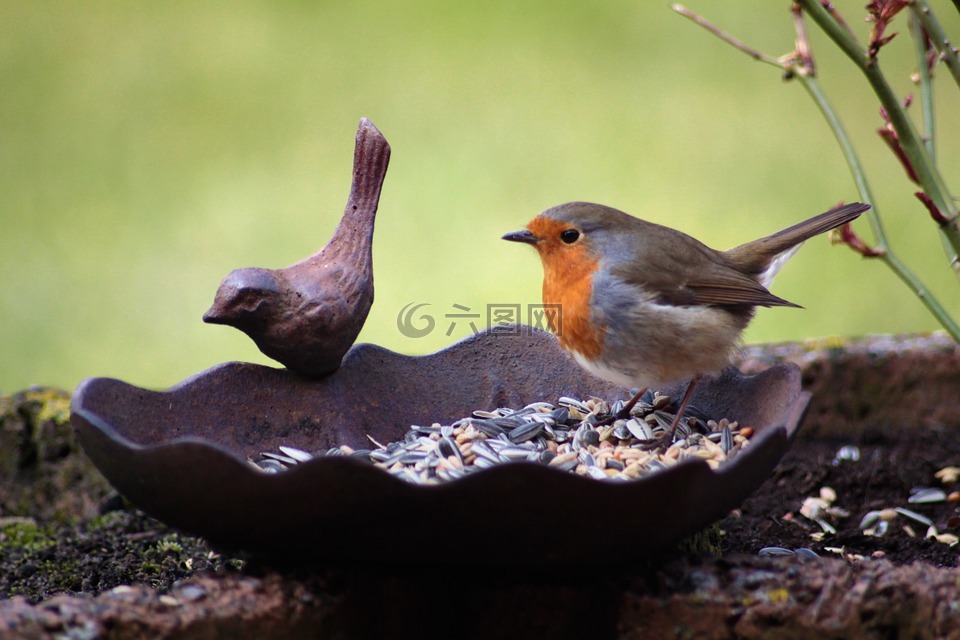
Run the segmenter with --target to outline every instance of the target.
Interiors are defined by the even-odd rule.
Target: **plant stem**
[[[899,259],[896,255],[889,251],[881,258],[893,271],[913,292],[920,300],[928,310],[937,320],[954,341],[960,343],[960,328],[947,311],[916,276]]]
[[[920,18],[920,11],[915,3],[910,14],[910,29],[914,45],[917,64],[917,80],[920,88],[921,104],[921,109],[923,120],[923,136],[925,145],[932,161],[936,164],[936,127],[934,111],[935,109],[932,79],[932,65],[928,64],[928,43],[933,47],[929,34]],[[944,245],[944,250],[949,258],[952,254],[952,250],[945,235],[941,233],[941,239]]]
[[[882,249],[876,257],[883,261],[912,291],[955,341],[960,342],[960,327],[921,281],[898,257],[890,248],[870,187],[856,152],[839,118],[813,74],[809,72],[813,65],[808,65],[796,55],[786,58],[782,61],[761,53],[727,34],[698,15],[678,5],[673,5],[675,10],[721,39],[755,59],[778,67],[791,76],[798,79],[813,99],[833,132],[841,148],[862,200],[873,207],[866,214],[878,249]]]
[[[911,7],[913,15],[917,17],[929,35],[933,44],[940,53],[942,59],[946,65],[958,86],[960,88],[960,57],[957,50],[950,41],[938,20],[930,8],[927,0],[913,0]],[[954,0],[956,5],[960,0]],[[960,4],[957,9],[960,10]]]
[[[865,215],[870,224],[876,247],[885,251],[888,256],[892,252],[871,190],[867,181],[865,172],[861,164],[851,141],[839,118],[815,77],[800,75],[798,80],[814,101],[834,135],[846,160],[854,181],[862,199],[872,207]]]
[[[926,45],[925,30],[916,13],[911,13],[910,27],[914,43],[917,63],[917,77],[919,82],[924,130],[924,141],[932,162],[936,163],[934,102],[931,70],[927,63],[927,57],[928,51]]]
[[[877,60],[868,60],[865,53],[847,31],[824,8],[818,0],[796,0],[806,12],[856,65],[864,74],[885,109],[896,132],[902,149],[916,175],[921,187],[946,220],[938,225],[945,239],[950,266],[960,277],[960,227],[958,223],[958,209],[915,128],[880,69]]]
[[[762,53],[757,50],[734,38],[700,16],[679,4],[674,4],[671,8],[676,12],[697,24],[717,37],[738,49],[752,58],[756,60],[782,68],[784,65],[777,59]]]
[[[799,74],[797,78],[811,96],[833,132],[840,146],[862,199],[873,207],[866,214],[872,230],[877,248],[884,250],[877,257],[887,265],[912,291],[955,341],[960,342],[960,327],[918,277],[904,264],[890,247],[881,220],[880,215],[862,166],[846,131],[815,77]]]

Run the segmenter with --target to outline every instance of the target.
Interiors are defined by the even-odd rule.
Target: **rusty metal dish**
[[[640,480],[614,483],[586,478],[531,463],[502,464],[438,486],[410,485],[370,465],[343,457],[318,458],[277,474],[262,474],[245,459],[283,444],[315,452],[335,445],[368,446],[367,434],[382,442],[399,439],[411,424],[448,423],[475,410],[556,400],[559,395],[626,399],[628,391],[590,377],[562,352],[553,336],[526,327],[483,332],[431,355],[410,358],[367,343],[353,346],[338,370],[323,379],[305,378],[289,371],[244,363],[223,363],[158,393],[113,379],[93,377],[80,385],[73,396],[72,420],[85,451],[114,487],[142,510],[176,528],[203,537],[219,547],[314,564],[425,561],[523,565],[569,561],[582,552],[595,561],[646,557],[721,517],[740,504],[770,475],[802,420],[810,395],[801,391],[799,369],[783,364],[749,377],[731,367],[717,377],[705,377],[691,402],[707,415],[734,419],[757,430],[749,446],[715,472],[702,461],[689,461]]]

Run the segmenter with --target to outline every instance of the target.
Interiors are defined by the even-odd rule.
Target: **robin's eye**
[[[567,229],[560,233],[560,238],[563,242],[567,244],[571,244],[577,241],[581,235],[579,231],[575,229]]]

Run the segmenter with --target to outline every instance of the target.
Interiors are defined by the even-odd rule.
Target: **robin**
[[[714,250],[683,232],[636,218],[611,207],[585,202],[573,202],[550,208],[537,216],[522,230],[503,235],[505,240],[530,244],[537,250],[544,268],[543,303],[560,305],[559,322],[551,318],[551,327],[563,348],[585,369],[601,378],[639,391],[619,415],[624,418],[648,388],[690,380],[671,427],[674,433],[700,376],[726,367],[736,348],[741,334],[755,314],[755,307],[798,306],[767,291],[772,279],[805,240],[849,222],[871,207],[860,202],[841,206],[768,236],[725,251]]]

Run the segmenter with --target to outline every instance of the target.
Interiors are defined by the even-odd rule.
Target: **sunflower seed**
[[[857,462],[860,458],[860,451],[858,447],[851,445],[845,445],[839,449],[832,462],[834,466],[838,465],[843,462]]]
[[[537,412],[542,413],[549,413],[554,409],[554,405],[552,403],[543,401],[544,402],[534,402],[529,404],[524,408],[528,409],[532,409]]]
[[[559,405],[568,409],[573,408],[585,414],[589,413],[590,411],[586,404],[576,399],[568,397],[561,397],[557,400]]]
[[[392,457],[390,453],[385,450],[377,450],[370,453],[371,460],[378,463],[382,463]]]
[[[728,454],[734,448],[734,441],[732,433],[728,425],[724,425],[720,433],[721,434],[720,445],[724,454]]]
[[[837,532],[836,528],[830,523],[825,520],[818,518],[814,518],[814,520],[821,528],[823,532],[831,535]]]
[[[625,466],[622,461],[612,458],[608,458],[605,463],[605,468],[612,469],[620,471],[624,470]]]
[[[598,446],[600,442],[600,436],[597,430],[591,425],[587,425],[585,424],[578,432],[580,444],[581,447],[594,446]]]
[[[278,446],[280,452],[291,458],[292,458],[298,462],[305,462],[310,460],[314,457],[311,454],[296,448],[287,446]]]
[[[879,522],[881,521],[881,511],[873,510],[866,513],[861,520],[858,526],[858,528],[862,530],[871,528]]]
[[[416,426],[412,429],[420,436],[435,434],[440,434],[442,430],[441,426],[435,425],[429,426]]]
[[[671,429],[673,421],[673,415],[661,410],[656,410],[651,414],[655,425],[664,431],[667,431]]]
[[[511,416],[492,420],[493,422],[508,432],[513,429],[526,423],[526,420],[522,417]]]
[[[768,547],[764,547],[759,550],[759,555],[766,557],[791,556],[795,555],[795,551],[782,547],[770,546]]]
[[[653,438],[653,432],[649,425],[644,421],[639,420],[635,418],[632,418],[626,422],[626,426],[630,434],[632,434],[635,438],[643,440],[648,440]]]
[[[678,422],[675,429],[673,427],[673,418],[668,428],[673,429],[676,438],[685,440],[692,434],[692,430],[687,420],[683,419]]]
[[[586,466],[586,475],[587,475],[595,479],[603,480],[607,480],[609,477],[602,469],[596,466]]]
[[[451,456],[455,456],[462,461],[462,456],[459,448],[456,444],[449,436],[443,436],[436,442],[435,451],[442,458],[447,458]]]
[[[932,520],[920,514],[902,507],[895,508],[895,512],[926,526],[932,526]]]
[[[552,460],[556,458],[558,454],[549,450],[545,450],[540,452],[538,456],[538,461],[544,464],[549,464]]]
[[[663,460],[657,459],[650,459],[647,464],[647,468],[650,472],[654,472],[662,470],[669,468],[667,464]]]
[[[262,470],[268,473],[276,473],[282,471],[286,469],[286,467],[276,460],[268,458],[267,459],[261,460],[258,464]]]
[[[583,400],[564,398],[556,405],[546,402],[533,402],[521,408],[501,407],[493,411],[479,410],[449,424],[413,425],[396,441],[384,444],[368,436],[375,449],[355,449],[344,444],[321,453],[310,453],[291,446],[278,446],[279,453],[265,452],[249,462],[266,473],[277,473],[319,456],[347,456],[382,468],[405,482],[433,484],[457,479],[476,471],[508,462],[530,461],[593,478],[626,481],[668,468],[688,457],[705,458],[713,469],[738,451],[752,434],[748,428],[738,430],[736,423],[722,419],[718,421],[690,414],[676,429],[678,440],[669,446],[657,436],[671,427],[674,416],[669,412],[670,398],[648,391],[633,408],[629,419],[609,420],[626,406],[622,399],[611,405],[603,399],[593,397]]]
[[[538,422],[546,426],[552,426],[556,424],[556,420],[549,414],[543,413],[535,413],[527,417],[529,420],[534,422]]]
[[[416,450],[409,450],[399,455],[398,461],[402,464],[414,464],[426,459],[428,454],[424,452]]]
[[[579,463],[578,455],[575,451],[558,455],[549,462],[549,466],[557,468],[566,471],[570,471],[577,467]]]
[[[541,422],[531,421],[516,427],[509,432],[508,436],[511,442],[516,443],[521,443],[531,440],[542,432],[544,426]]]
[[[922,504],[940,502],[946,501],[947,497],[946,492],[938,488],[917,487],[911,490],[911,494],[908,500],[909,503],[916,504]]]
[[[504,447],[499,451],[499,455],[502,460],[508,462],[525,460],[529,460],[532,454],[537,456],[536,452],[524,447],[512,446]]]
[[[268,458],[281,463],[284,465],[291,466],[295,465],[299,462],[297,460],[289,456],[270,452],[262,452],[261,455],[266,458]]]
[[[505,432],[505,429],[492,420],[486,419],[474,419],[470,421],[477,429],[489,437],[495,437],[500,434]]]
[[[589,451],[585,450],[581,450],[578,457],[579,461],[583,464],[588,467],[596,467],[597,463],[595,458]]]

